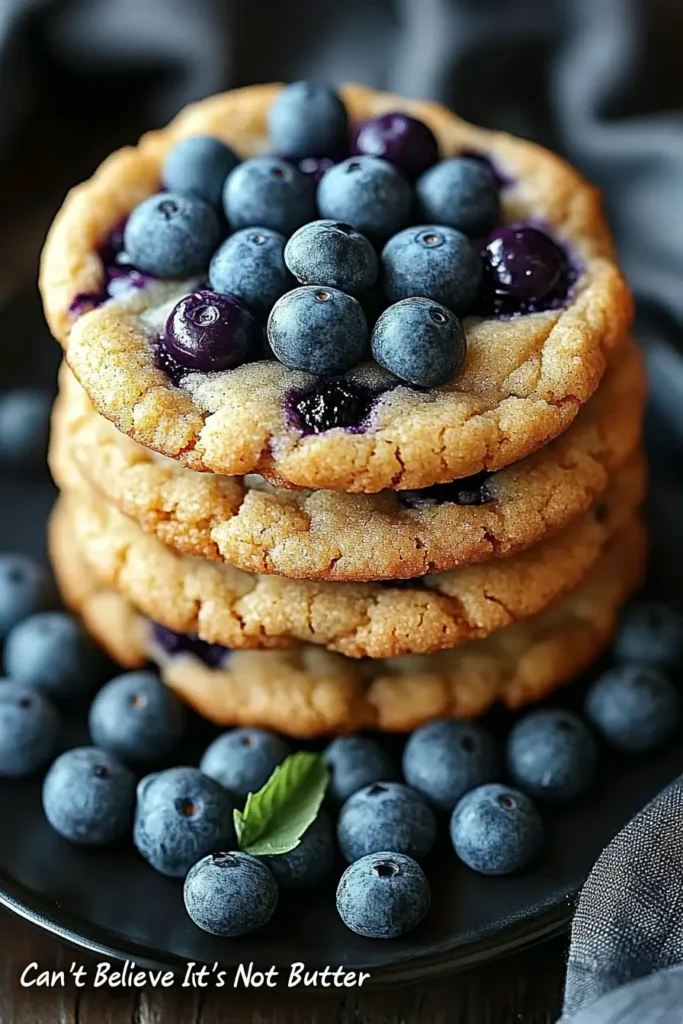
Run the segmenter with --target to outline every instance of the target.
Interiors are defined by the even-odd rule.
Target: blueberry
[[[304,225],[288,241],[285,251],[285,261],[290,271],[301,284],[324,285],[358,296],[375,283],[378,269],[377,255],[370,241],[348,224],[329,220],[319,220]]]
[[[136,268],[161,278],[187,277],[205,271],[220,239],[220,226],[215,213],[205,202],[192,196],[169,192],[153,195],[135,208],[126,222],[124,233],[125,251]]]
[[[455,228],[471,237],[484,236],[496,226],[500,217],[499,189],[494,174],[481,160],[462,157],[442,161],[425,172],[416,183],[417,199],[421,217],[426,221]]]
[[[52,402],[51,396],[47,393],[36,389],[24,388],[17,388],[0,396],[0,465],[30,469],[44,464],[46,459]]]
[[[80,747],[65,752],[54,762],[45,777],[42,796],[44,812],[50,825],[61,835],[72,842],[85,845],[105,845],[116,841],[128,834],[132,825],[136,782],[134,774],[111,753],[92,747]]]
[[[431,900],[429,883],[419,864],[411,858],[397,853],[380,851],[361,858],[347,868],[339,883],[336,897],[337,909],[346,926],[359,935],[370,938],[396,938],[412,930],[427,914]]]
[[[238,937],[263,927],[272,917],[278,901],[278,886],[269,868],[256,858],[240,851],[210,853],[191,867],[184,882],[184,903],[189,916],[198,927],[211,934],[223,937]]]
[[[391,305],[381,314],[374,327],[371,338],[372,354],[377,362],[400,379],[415,386],[431,388],[445,384],[455,377],[463,365],[467,349],[466,336],[459,318],[449,309],[429,298],[412,297]]]
[[[494,780],[499,773],[501,761],[497,745],[492,735],[478,724],[450,721],[435,721],[416,730],[410,737],[404,749],[403,760],[403,770],[407,783],[441,809],[450,811],[464,794],[475,787]]]
[[[555,801],[571,800],[587,790],[594,782],[597,766],[597,747],[591,732],[577,715],[566,710],[549,708],[532,712],[524,717],[513,727],[507,742],[507,760],[509,769],[515,783],[534,798]]]
[[[438,161],[439,153],[437,140],[429,127],[424,123],[402,112],[390,112],[372,118],[360,124],[356,131],[352,146],[353,153],[381,158],[392,164],[409,180],[415,179]]]
[[[5,670],[9,678],[58,698],[72,699],[92,690],[99,681],[104,662],[102,654],[76,618],[64,612],[42,612],[20,621],[7,635],[4,654]]]
[[[358,735],[336,737],[324,750],[323,756],[330,770],[330,781],[328,791],[331,798],[338,803],[342,803],[359,790],[374,783],[397,780],[398,774],[394,761],[382,746],[374,738]]]
[[[680,668],[683,664],[683,616],[677,609],[659,602],[643,602],[634,603],[622,617],[615,644],[615,654],[618,659],[665,669]]]
[[[521,792],[499,784],[487,784],[470,791],[456,805],[450,824],[451,839],[457,855],[473,870],[486,875],[504,875],[518,870],[530,863],[540,852],[544,836],[542,821],[532,801]]]
[[[368,854],[388,849],[411,856],[419,861],[425,858],[433,848],[436,838],[436,822],[433,812],[421,795],[403,784],[391,782],[378,782],[366,787],[353,794],[344,804],[340,812],[337,825],[337,837],[342,852],[347,861],[352,862]]]
[[[320,885],[329,875],[334,865],[336,854],[331,821],[329,817],[324,811],[320,811],[318,816],[305,832],[298,846],[284,854],[262,858],[272,872],[279,885],[283,888],[310,888]]]
[[[315,182],[286,160],[270,156],[263,156],[246,160],[232,171],[226,180],[223,192],[223,204],[225,213],[233,229],[251,227],[268,228],[288,236],[303,224],[315,217]]]
[[[586,697],[585,710],[591,721],[612,747],[627,753],[637,753],[649,751],[663,744],[679,727],[681,716],[681,700],[679,692],[665,675],[655,668],[637,665],[620,665],[606,672],[592,685]]]
[[[236,298],[213,291],[204,290],[188,294],[174,307],[166,321],[163,338],[163,347],[175,361],[186,368],[211,372],[231,369],[253,358],[256,350],[257,329],[253,316]]]
[[[482,262],[480,256],[463,233],[451,227],[423,225],[405,229],[390,239],[384,247],[381,257],[385,292],[391,303],[415,296],[430,298],[459,314],[464,314],[472,308],[480,286],[482,275]]]
[[[494,479],[495,474],[488,471],[483,471],[470,477],[462,478],[443,484],[438,484],[425,488],[413,491],[403,491],[398,493],[399,501],[408,507],[417,508],[422,506],[446,503],[451,503],[462,506],[480,506],[493,503],[497,500]]]
[[[0,553],[0,641],[21,620],[45,608],[50,602],[52,590],[48,573],[36,562],[27,556],[17,553]]]
[[[304,158],[308,155],[329,156],[345,147],[348,134],[348,117],[344,104],[336,92],[325,84],[309,81],[298,81],[284,88],[271,106],[268,115],[268,129],[276,149],[287,156]]]
[[[163,164],[162,179],[165,189],[185,195],[190,195],[200,199],[215,209],[220,210],[223,186],[226,176],[239,164],[239,158],[232,149],[219,139],[211,136],[195,136],[179,142],[170,150]]]
[[[89,727],[93,743],[112,752],[126,762],[143,764],[155,762],[167,756],[180,743],[185,727],[185,709],[178,697],[162,683],[153,672],[128,672],[113,679],[100,690],[90,708]]]
[[[566,255],[548,235],[536,228],[518,224],[500,227],[490,236],[482,254],[484,261],[484,302],[494,313],[522,313],[551,307],[566,296],[570,275]]]
[[[60,718],[49,699],[37,691],[9,680],[0,679],[0,777],[18,777],[31,774],[51,759],[55,752],[60,730]]]
[[[296,161],[296,165],[302,174],[307,176],[317,185],[326,171],[338,161],[328,157],[305,157]]]
[[[349,224],[375,242],[382,242],[403,228],[409,221],[412,202],[412,191],[409,183],[392,165],[383,160],[368,156],[359,156],[350,158],[330,168],[323,176],[318,186],[317,195],[318,208],[322,217]]]
[[[279,736],[266,730],[255,728],[237,728],[222,734],[207,748],[199,765],[204,774],[215,780],[236,796],[245,797],[251,792],[257,792],[270,777],[274,770],[290,753],[289,745]]]
[[[160,873],[173,877],[184,877],[196,862],[210,853],[236,846],[233,819],[234,802],[231,795],[218,783],[193,767],[177,767],[147,776],[138,784],[134,831],[134,842],[139,852]]]
[[[302,393],[296,393],[291,399],[291,409],[296,426],[307,434],[315,434],[336,428],[357,428],[367,419],[376,395],[361,385],[343,380],[322,381],[313,388]]]
[[[334,288],[319,286],[304,286],[286,293],[273,307],[267,325],[268,341],[275,355],[285,366],[324,376],[332,376],[345,372],[360,361],[366,349],[368,338],[368,327],[362,307],[356,299]]]
[[[171,630],[157,623],[150,622],[152,641],[167,655],[172,657],[184,654],[192,655],[210,667],[217,668],[223,667],[230,656],[230,650],[222,645],[205,641],[195,635],[182,633]]]
[[[265,228],[244,228],[229,237],[214,254],[209,269],[209,283],[214,290],[235,297],[256,314],[267,315],[274,304],[294,283],[285,264],[284,253],[286,238],[278,232]]]

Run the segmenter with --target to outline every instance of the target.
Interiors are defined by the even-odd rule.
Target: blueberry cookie
[[[470,126],[443,108],[350,85],[338,97],[323,87],[306,84],[291,91],[276,85],[250,87],[210,98],[187,109],[167,127],[110,156],[91,179],[71,192],[51,229],[42,258],[41,287],[49,324],[66,349],[67,360],[98,411],[136,441],[193,469],[229,475],[261,474],[277,484],[365,493],[419,489],[507,466],[561,434],[597,388],[611,354],[624,337],[632,317],[631,295],[619,271],[597,193],[566,162],[530,143]],[[332,129],[311,112],[332,107],[345,112]],[[282,132],[282,106],[288,109],[288,131]]]
[[[634,519],[619,532],[584,582],[560,603],[538,616],[451,651],[384,661],[354,661],[307,644],[290,651],[232,651],[159,626],[140,614],[122,594],[101,585],[81,557],[64,504],[59,504],[51,522],[49,546],[66,605],[83,615],[86,626],[114,658],[129,668],[141,666],[150,658],[158,663],[164,681],[204,716],[221,725],[249,725],[275,729],[299,738],[377,728],[389,731],[408,731],[436,718],[475,718],[499,701],[512,709],[541,699],[585,669],[608,646],[621,605],[643,577],[646,538],[642,526]]]
[[[638,447],[646,387],[639,351],[631,340],[614,356],[599,390],[566,433],[524,460],[497,472],[417,491],[356,495],[334,492],[275,488],[258,476],[234,477],[192,472],[125,437],[96,412],[66,365],[60,375],[61,395],[54,421],[54,437],[63,438],[84,477],[110,501],[147,531],[183,553],[226,562],[246,571],[281,574],[289,577],[342,581],[409,578],[453,569],[516,553],[559,531],[584,512],[607,486],[610,477]]]

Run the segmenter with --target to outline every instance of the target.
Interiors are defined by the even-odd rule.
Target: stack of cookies
[[[66,602],[124,667],[155,661],[165,682],[203,715],[220,725],[259,725],[303,738],[368,729],[405,731],[438,717],[477,717],[498,701],[512,708],[538,700],[582,671],[609,643],[620,607],[642,578],[646,542],[638,514],[646,483],[640,445],[645,387],[639,351],[628,333],[633,309],[594,190],[561,159],[527,142],[472,127],[444,109],[353,86],[339,91],[299,82],[293,86],[257,86],[213,97],[185,110],[170,126],[113,155],[68,197],[51,230],[43,257],[41,285],[48,321],[65,354],[53,424],[51,464],[62,494],[51,524],[51,552]]]

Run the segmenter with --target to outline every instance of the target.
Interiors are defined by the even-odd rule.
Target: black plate
[[[0,782],[0,902],[66,940],[100,954],[182,969],[188,960],[230,966],[254,960],[255,964],[284,966],[300,960],[311,966],[339,965],[371,971],[377,982],[425,977],[478,962],[555,933],[568,923],[572,898],[603,847],[618,829],[671,779],[683,771],[683,746],[679,743],[650,758],[630,760],[605,754],[597,788],[574,806],[547,814],[548,851],[534,868],[512,878],[488,879],[476,875],[457,862],[445,839],[426,868],[433,885],[433,907],[426,921],[407,938],[390,942],[364,940],[350,933],[336,916],[333,885],[314,895],[284,896],[274,920],[263,933],[237,941],[219,940],[199,932],[184,914],[180,885],[156,874],[129,848],[96,852],[81,850],[60,839],[46,824],[40,808],[40,781]],[[678,567],[683,566],[680,520],[683,492],[674,475],[681,451],[668,446],[667,430],[658,430],[650,447],[658,457],[650,513],[655,541],[649,590],[672,601],[678,597]],[[2,310],[8,386],[31,382],[53,387],[58,357],[57,347],[46,335],[34,295],[17,297]],[[15,478],[0,476],[0,534],[3,546],[43,555],[45,520],[56,493],[46,476]],[[581,684],[556,698],[565,703],[579,703]],[[501,713],[494,717],[494,728],[509,726],[509,717]],[[74,722],[73,739],[85,740],[84,727]]]

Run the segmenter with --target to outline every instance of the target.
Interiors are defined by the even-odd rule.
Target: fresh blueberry
[[[374,783],[397,780],[398,774],[397,769],[393,760],[381,744],[371,737],[358,735],[336,737],[324,750],[323,756],[330,770],[330,780],[328,792],[334,802],[341,804],[359,790]]]
[[[272,873],[264,863],[249,854],[238,852],[212,852],[192,866],[187,875],[184,885],[184,900],[186,909],[193,922],[205,932],[222,937],[238,937],[261,928],[271,919],[278,901],[278,887]]]
[[[239,159],[233,150],[218,138],[210,136],[195,136],[184,140],[175,145],[168,154],[163,164],[162,179],[165,189],[185,195],[190,195],[202,200],[216,210],[220,210],[223,186],[226,176],[239,164]]]
[[[431,892],[426,876],[418,863],[410,857],[394,852],[380,851],[361,858],[347,868],[339,883],[336,896],[337,910],[348,928],[359,935],[370,938],[396,938],[412,930],[427,914],[431,900]]]
[[[683,666],[683,615],[676,609],[663,603],[642,601],[634,604],[626,611],[622,617],[615,643],[615,654],[618,659],[665,669],[676,669]]]
[[[223,192],[223,204],[225,213],[233,229],[252,227],[268,228],[288,236],[304,223],[315,218],[315,182],[286,160],[270,156],[263,156],[246,160],[232,171],[226,180]]]
[[[186,368],[211,372],[231,369],[254,358],[257,332],[254,316],[236,298],[213,291],[204,290],[188,294],[174,307],[166,321],[163,338],[163,345],[167,353],[178,363]]]
[[[124,231],[125,250],[135,267],[160,278],[182,278],[205,271],[220,239],[220,228],[218,219],[211,207],[196,197],[169,192],[153,195],[134,209],[126,223]]]
[[[366,350],[368,339],[367,321],[360,303],[353,297],[333,288],[322,286],[304,286],[286,293],[273,307],[267,325],[268,341],[275,355],[285,366],[324,376],[333,376],[345,372],[360,361]]]
[[[424,123],[402,112],[390,112],[372,118],[360,124],[356,131],[352,147],[354,154],[378,157],[387,161],[393,165],[409,180],[413,180],[438,161],[439,153],[438,143],[430,128]]]
[[[74,843],[86,845],[105,845],[116,841],[128,834],[132,825],[136,782],[134,774],[111,753],[92,747],[82,747],[69,750],[58,757],[49,770],[44,781],[42,798],[44,811],[50,825],[62,836]]]
[[[289,745],[279,736],[266,730],[255,728],[237,728],[224,733],[210,744],[203,756],[199,766],[205,775],[215,780],[236,796],[245,798],[250,792],[257,792],[270,777],[274,770],[290,753]]]
[[[52,402],[50,395],[40,390],[27,388],[16,388],[0,396],[0,465],[30,469],[44,464],[46,459]]]
[[[482,254],[484,262],[484,302],[491,311],[501,313],[521,313],[550,308],[566,297],[570,275],[566,255],[548,235],[536,228],[517,224],[500,227],[490,236]]]
[[[665,675],[655,668],[638,665],[620,665],[606,672],[592,685],[586,697],[585,710],[589,718],[610,745],[627,753],[637,753],[649,751],[663,744],[678,729],[681,718],[681,700],[679,692]]]
[[[390,306],[381,314],[372,331],[371,342],[372,354],[377,362],[400,379],[415,386],[431,388],[440,386],[453,379],[462,367],[467,351],[466,335],[459,319],[450,309],[428,298],[415,297],[405,299]]]
[[[236,232],[223,243],[213,256],[209,270],[209,282],[213,290],[235,297],[256,314],[267,315],[274,304],[294,283],[287,269],[284,256],[286,238],[277,232],[266,228],[247,228]]]
[[[375,242],[382,242],[406,226],[409,220],[412,202],[412,189],[407,180],[390,164],[383,160],[368,156],[359,156],[350,158],[330,168],[323,176],[318,186],[317,195],[318,208],[323,218],[350,224],[357,230]]]
[[[436,822],[433,812],[421,795],[403,784],[392,782],[378,782],[366,787],[353,794],[344,804],[340,812],[337,824],[337,837],[342,853],[347,861],[352,862],[368,854],[388,849],[405,854],[421,861],[431,852],[436,839]]]
[[[346,380],[321,381],[313,388],[302,393],[298,392],[291,397],[290,406],[295,425],[306,434],[315,434],[336,428],[359,428],[367,418],[377,396],[363,386]]]
[[[573,799],[588,789],[594,781],[597,767],[597,746],[591,732],[577,715],[566,710],[549,708],[531,712],[515,724],[507,740],[507,761],[510,772],[516,784],[533,797],[550,801],[564,801]]]
[[[344,104],[336,92],[327,85],[311,81],[299,81],[285,87],[271,106],[268,115],[268,126],[270,135],[277,150],[288,156],[301,158],[311,154],[319,157],[332,155],[346,146],[348,133],[348,117]]]
[[[450,835],[456,853],[465,864],[477,872],[487,875],[504,875],[518,870],[530,863],[540,852],[544,836],[542,821],[532,801],[521,792],[500,784],[487,784],[470,791],[456,805],[450,824]]]
[[[480,286],[482,274],[482,262],[480,256],[463,233],[451,227],[424,225],[405,229],[390,239],[384,247],[381,257],[385,293],[392,303],[414,296],[430,298],[459,314],[464,314],[472,308]]]
[[[178,767],[144,777],[138,785],[134,830],[134,842],[139,852],[160,873],[173,877],[185,877],[190,868],[203,857],[222,849],[232,849],[236,843],[233,822],[234,802],[231,795],[218,783],[193,767]]]
[[[143,764],[156,762],[167,756],[180,743],[185,727],[185,709],[178,697],[151,672],[128,672],[113,679],[100,690],[90,708],[89,727],[93,743],[112,752],[126,762]]]
[[[37,691],[9,680],[0,679],[0,777],[18,777],[31,774],[50,760],[54,755],[60,731],[60,718],[49,699]]]
[[[23,620],[13,627],[6,639],[4,655],[5,671],[11,679],[58,698],[72,699],[88,692],[100,681],[104,660],[102,654],[78,620],[72,615],[62,612],[42,612]]]
[[[52,596],[49,576],[39,564],[27,556],[17,553],[0,553],[0,641],[21,620],[45,608],[50,602]]]
[[[496,742],[490,733],[477,724],[452,721],[435,721],[416,730],[410,737],[404,749],[403,760],[403,772],[408,784],[441,809],[450,811],[464,794],[477,786],[493,781],[499,773],[501,760]]]
[[[421,217],[426,221],[455,228],[470,237],[483,237],[495,227],[500,217],[500,206],[498,185],[492,172],[482,161],[465,157],[442,161],[429,169],[421,176],[416,185],[417,199]]]
[[[376,282],[378,268],[377,255],[370,241],[348,224],[329,220],[319,220],[304,225],[288,240],[285,251],[285,260],[288,268],[301,284],[321,285],[339,289],[357,297]]]
[[[324,811],[320,811],[317,817],[303,835],[298,846],[284,854],[261,858],[270,869],[281,888],[310,888],[320,885],[329,875],[335,863],[336,853],[331,820]]]

